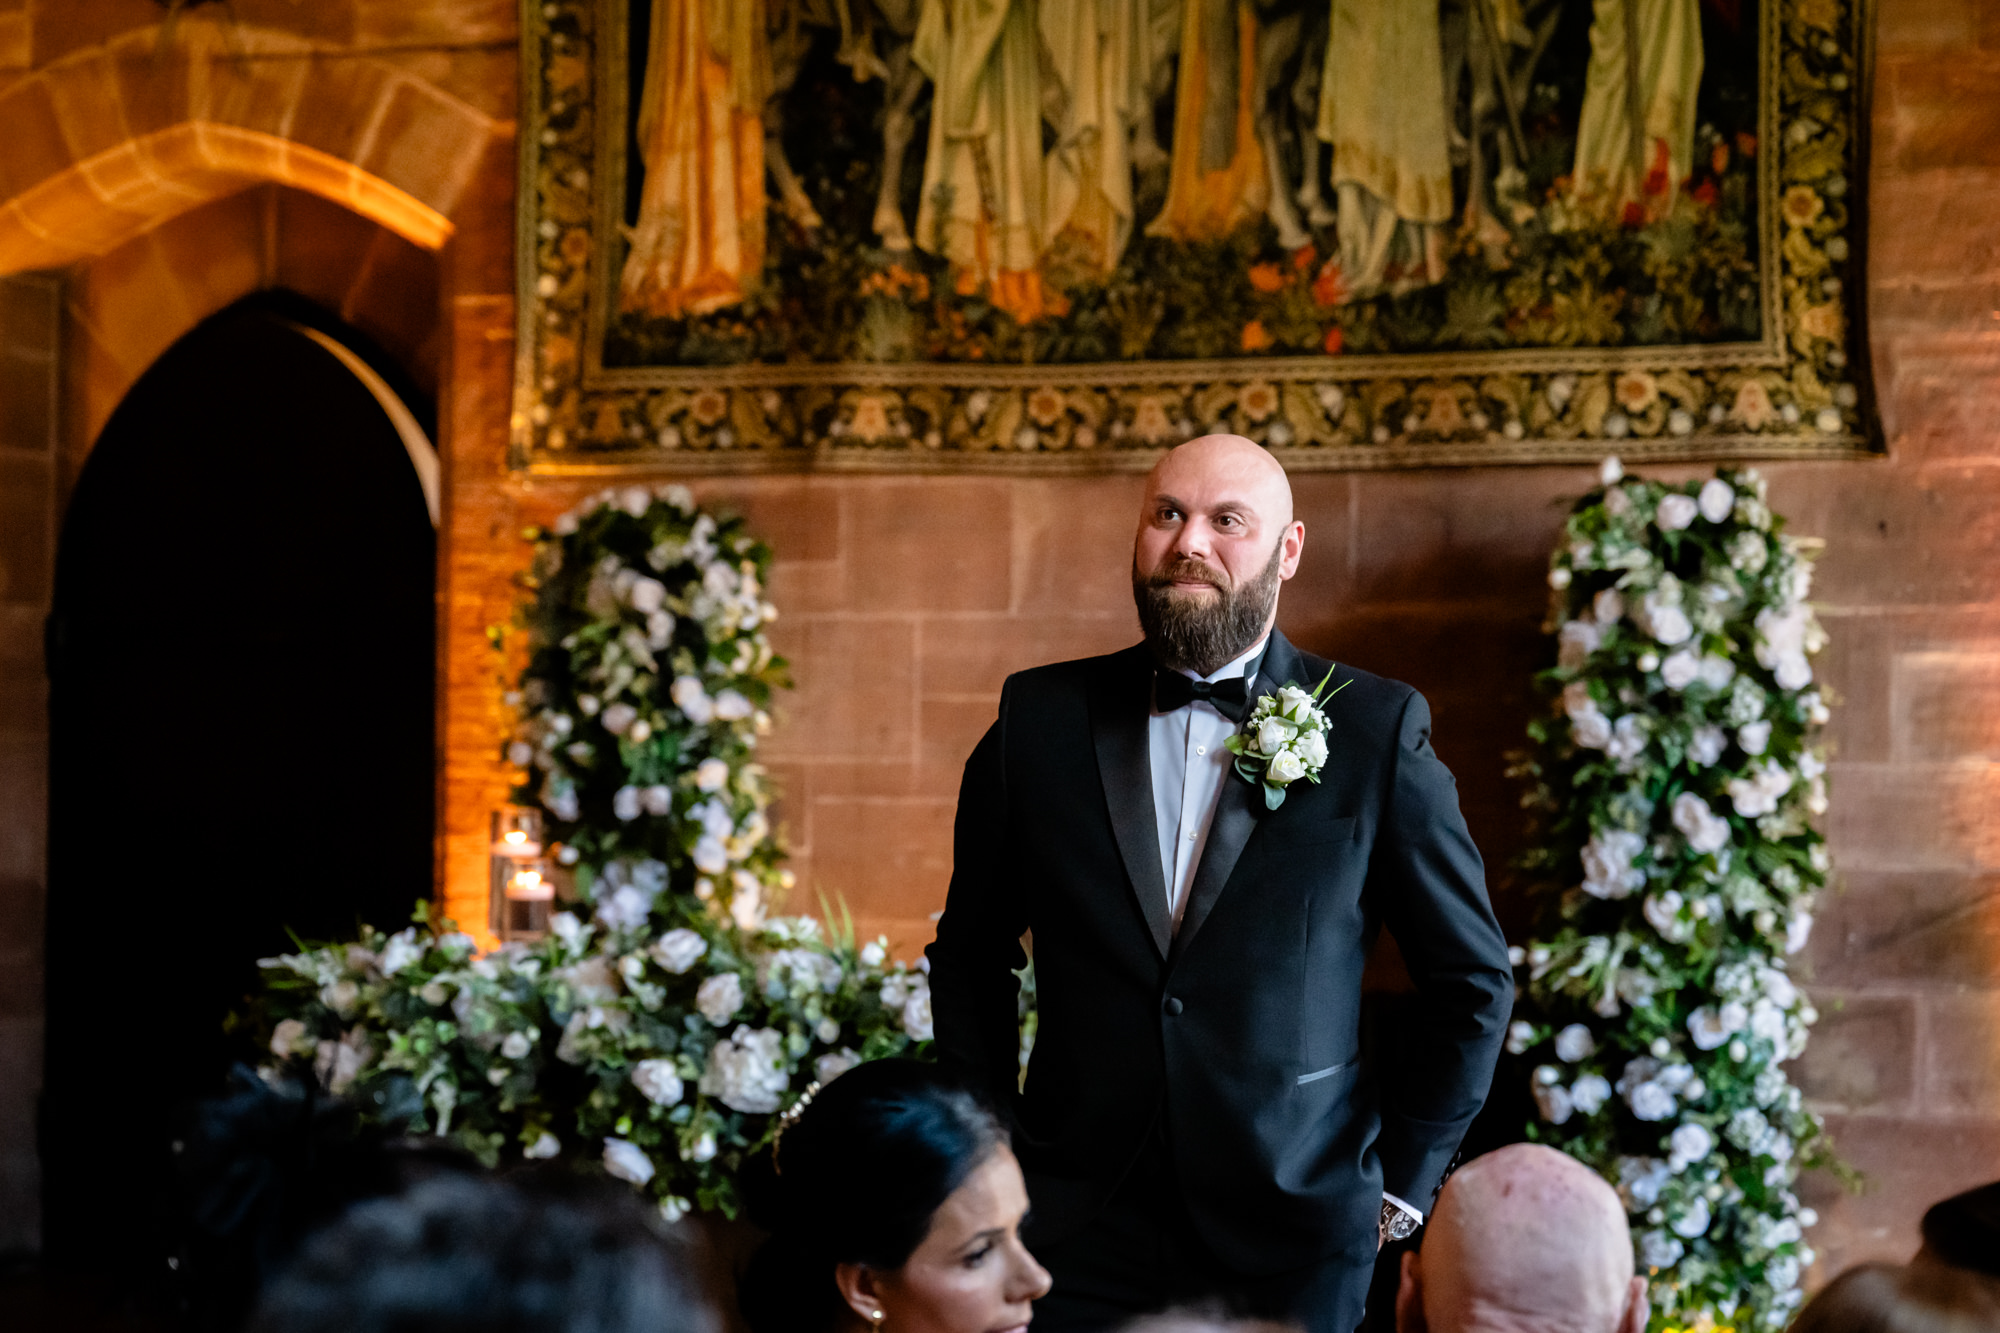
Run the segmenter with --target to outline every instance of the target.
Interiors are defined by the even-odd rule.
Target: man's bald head
[[[1147,507],[1161,493],[1183,498],[1193,494],[1241,496],[1255,506],[1273,533],[1284,529],[1293,519],[1293,499],[1286,470],[1264,447],[1245,437],[1229,434],[1200,436],[1166,452],[1149,474],[1146,498]]]
[[[1192,440],[1167,453],[1149,475],[1134,543],[1134,594],[1142,629],[1159,665],[1205,675],[1252,648],[1274,625],[1280,584],[1295,574],[1303,547],[1304,526],[1294,519],[1290,486],[1282,466],[1254,441],[1234,435],[1211,435]]]
[[[1640,1333],[1647,1319],[1644,1279],[1634,1275],[1634,1253],[1624,1208],[1615,1191],[1599,1176],[1569,1156],[1539,1145],[1517,1144],[1474,1159],[1450,1178],[1429,1220],[1419,1254],[1406,1256],[1397,1303],[1398,1333]]]

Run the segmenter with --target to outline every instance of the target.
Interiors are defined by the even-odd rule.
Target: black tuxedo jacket
[[[1245,1275],[1281,1272],[1373,1244],[1383,1189],[1425,1208],[1486,1095],[1510,1012],[1513,987],[1506,946],[1484,890],[1483,866],[1458,809],[1454,779],[1431,749],[1429,707],[1411,687],[1341,666],[1328,687],[1329,755],[1318,784],[1295,782],[1278,811],[1266,811],[1259,789],[1229,773],[1177,934],[1171,927],[1152,798],[1148,726],[1152,662],[1144,647],[1025,671],[1006,681],[997,720],[967,761],[956,818],[954,875],[929,959],[938,1044],[1012,1114],[1040,1237],[1054,1241],[1087,1221],[1110,1195],[1162,1114],[1192,1221],[1220,1259]],[[1360,1003],[1364,959],[1380,925],[1395,935],[1418,991],[1416,1014],[1388,1086],[1361,1062]],[[1288,683],[1312,689],[1330,668],[1273,632],[1251,700]],[[1041,1019],[1024,1091],[1017,1093],[1017,969],[1031,930]]]

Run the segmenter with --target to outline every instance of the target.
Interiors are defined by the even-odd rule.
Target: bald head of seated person
[[[1602,1178],[1572,1158],[1540,1145],[1516,1144],[1475,1159],[1449,1178],[1431,1214],[1419,1252],[1405,1255],[1395,1309],[1398,1333],[1643,1333],[1648,1319],[1646,1281],[1635,1274],[1634,1252],[1624,1208],[1616,1193]]]

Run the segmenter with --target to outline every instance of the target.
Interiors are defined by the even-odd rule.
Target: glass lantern
[[[505,942],[538,940],[546,933],[555,895],[554,866],[543,854],[541,812],[532,808],[512,807],[495,812],[492,818],[490,912],[490,928]]]
[[[494,855],[512,858],[537,857],[542,854],[542,819],[540,810],[524,807],[511,807],[495,812],[492,817],[492,850]]]

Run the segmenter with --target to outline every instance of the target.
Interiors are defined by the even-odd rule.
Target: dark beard
[[[1284,543],[1279,541],[1267,566],[1248,583],[1231,588],[1215,569],[1187,557],[1174,557],[1150,576],[1140,574],[1135,564],[1132,589],[1143,634],[1159,665],[1170,670],[1188,670],[1204,676],[1249,650],[1263,632],[1277,598]],[[1194,596],[1177,596],[1170,585],[1177,579],[1198,579],[1216,587],[1218,595],[1212,603]]]

